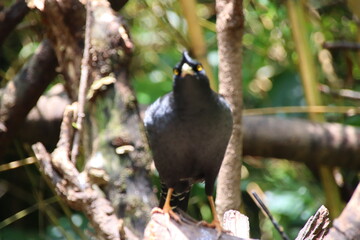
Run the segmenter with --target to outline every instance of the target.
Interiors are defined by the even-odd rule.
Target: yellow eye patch
[[[200,64],[196,66],[196,70],[198,71],[202,71],[203,69],[203,68]]]
[[[179,73],[179,70],[176,68],[173,69],[173,74],[175,75],[179,75],[180,71]]]

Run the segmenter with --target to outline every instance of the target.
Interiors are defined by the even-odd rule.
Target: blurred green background
[[[243,60],[242,65],[243,81],[244,115],[250,114],[252,109],[276,107],[272,115],[287,118],[308,118],[307,112],[287,113],[283,106],[305,106],[306,102],[301,77],[299,71],[299,57],[296,51],[296,44],[303,44],[293,38],[289,12],[289,1],[244,0],[245,28],[243,38]],[[159,97],[172,89],[172,69],[181,57],[181,52],[186,49],[191,50],[192,45],[188,31],[188,24],[201,25],[207,50],[206,57],[217,84],[218,66],[218,58],[215,19],[216,21],[215,2],[204,0],[197,2],[195,11],[199,21],[188,23],[184,17],[182,5],[177,0],[140,0],[128,2],[123,9],[119,12],[127,22],[135,45],[135,51],[131,66],[131,78],[137,97],[142,109]],[[251,220],[251,237],[265,239],[280,239],[271,224],[256,207],[246,191],[253,187],[259,187],[263,190],[266,204],[290,237],[294,239],[305,222],[326,201],[318,175],[303,165],[285,160],[265,159],[245,157],[242,173],[243,211]],[[44,195],[52,194],[44,182],[35,166],[28,166],[18,170],[0,173],[0,240],[7,239],[85,239],[83,231],[91,232],[85,217],[59,204],[55,197],[44,200]],[[316,76],[319,86],[328,87],[335,91],[342,89],[360,90],[360,52],[348,49],[327,49],[322,46],[326,42],[359,42],[359,18],[353,10],[360,9],[360,4],[355,1],[323,0],[321,1],[303,1],[306,36],[315,66]],[[31,11],[0,48],[0,86],[2,87],[13,78],[22,65],[32,56],[44,34],[44,27],[37,12]],[[211,212],[201,183],[193,188],[189,206],[189,213],[197,219],[211,220]],[[360,116],[335,110],[324,114],[326,121],[360,126]],[[321,97],[323,106],[358,106],[359,100],[345,98],[322,92]],[[359,182],[357,172],[347,172],[343,180],[343,187],[348,185],[352,188],[351,181]],[[3,4],[6,8],[16,1],[5,0]],[[24,180],[20,185],[14,183],[19,176]],[[153,181],[158,184],[157,172],[154,172]],[[63,81],[59,75],[57,82]],[[345,201],[349,194],[343,195]]]

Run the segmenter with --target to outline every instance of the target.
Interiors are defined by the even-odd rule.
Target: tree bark
[[[29,11],[29,9],[25,1],[26,0],[17,0],[11,7],[0,12],[0,45],[2,45],[6,38],[12,31],[22,20],[26,15]]]
[[[218,179],[216,205],[219,216],[222,217],[225,211],[232,209],[239,210],[241,199],[240,182],[241,178],[242,136],[241,119],[242,121],[242,88],[241,65],[242,58],[241,41],[243,33],[244,21],[242,4],[242,0],[216,0],[217,21],[216,24],[219,55],[219,72],[220,86],[219,91],[230,103],[233,113],[233,132],[220,170]]]
[[[151,219],[146,228],[144,236],[144,240],[151,240],[155,239],[168,240],[198,240],[202,239],[211,240],[215,240],[219,239],[226,240],[257,240],[248,238],[249,233],[247,217],[235,211],[225,213],[226,217],[223,220],[224,226],[226,226],[226,233],[222,233],[220,237],[215,229],[214,229],[203,226],[185,214],[180,212],[181,223],[177,222],[164,214],[156,212],[153,213]],[[240,237],[245,235],[247,237]]]
[[[359,184],[350,200],[341,214],[338,218],[334,220],[332,229],[330,227],[329,233],[325,236],[325,240],[360,240],[360,184]]]
[[[34,55],[31,59],[29,63],[25,65],[12,81],[9,82],[2,93],[0,104],[0,156],[6,148],[7,143],[14,135],[25,120],[26,116],[34,106],[47,87],[56,75],[55,69],[57,65],[57,61],[51,44],[48,40],[44,40],[38,48]]]
[[[108,1],[102,0],[90,1],[93,19],[90,31],[89,61],[88,65],[89,77],[84,114],[84,125],[80,134],[81,138],[80,159],[85,159],[85,168],[91,182],[101,185],[105,192],[106,197],[111,201],[117,217],[124,220],[125,226],[138,236],[142,236],[146,223],[149,219],[151,209],[158,203],[152,188],[149,177],[149,173],[151,158],[149,154],[144,133],[138,111],[135,97],[129,83],[128,69],[131,58],[133,47],[128,31],[122,19],[113,12]],[[65,80],[65,86],[71,100],[77,100],[79,92],[79,83],[84,44],[85,9],[82,3],[76,0],[58,1],[46,0],[43,6],[39,0],[35,2],[35,7],[39,9],[44,22],[47,23],[47,33],[54,46],[55,52],[59,60],[59,65]],[[74,149],[73,138],[69,138],[69,151]]]
[[[100,192],[93,188],[91,184],[87,179],[87,173],[85,172],[80,173],[70,159],[69,148],[69,141],[71,137],[71,125],[74,120],[74,116],[76,111],[73,107],[68,107],[64,114],[64,119],[62,124],[62,128],[60,140],[56,149],[51,155],[45,150],[44,146],[40,143],[33,145],[33,149],[36,156],[40,163],[40,167],[42,171],[49,179],[55,187],[56,192],[63,198],[68,205],[74,209],[84,212],[95,229],[97,235],[100,239],[119,240],[121,228],[110,202],[102,196]]]
[[[325,235],[328,233],[330,224],[329,213],[328,209],[324,206],[322,205],[318,210],[315,215],[310,217],[307,222],[305,226],[302,228],[297,237],[295,240],[320,240],[324,239]]]
[[[312,164],[322,164],[332,166],[339,166],[354,169],[360,169],[360,129],[354,127],[333,123],[315,123],[310,121],[297,119],[281,119],[274,117],[244,117],[244,155],[278,158],[282,158]]]

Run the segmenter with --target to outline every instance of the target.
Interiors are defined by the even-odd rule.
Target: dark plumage
[[[154,161],[162,182],[166,188],[175,190],[169,193],[174,196],[172,203],[186,211],[188,198],[188,193],[192,184],[201,181],[205,181],[205,191],[211,202],[214,187],[214,183],[221,165],[232,130],[232,114],[229,106],[223,97],[211,90],[208,79],[200,63],[189,57],[188,53],[184,52],[181,60],[174,69],[174,76],[173,91],[160,98],[147,109],[144,121],[153,155]],[[165,199],[163,198],[160,204],[164,205]]]

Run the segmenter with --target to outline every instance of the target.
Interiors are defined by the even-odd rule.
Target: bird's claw
[[[217,231],[217,235],[218,239],[220,237],[222,233],[226,233],[229,232],[222,228],[222,227],[219,221],[218,220],[214,220],[210,223],[209,223],[205,221],[200,221],[198,224],[206,227],[213,228]]]
[[[151,214],[160,213],[160,214],[164,214],[169,220],[170,218],[170,217],[176,221],[176,222],[180,223],[182,222],[178,214],[177,214],[171,209],[169,209],[153,208],[151,212]]]
[[[164,213],[166,214],[170,217],[174,219],[176,222],[181,223],[182,222],[178,214],[177,215],[174,211],[170,210],[168,213]]]

